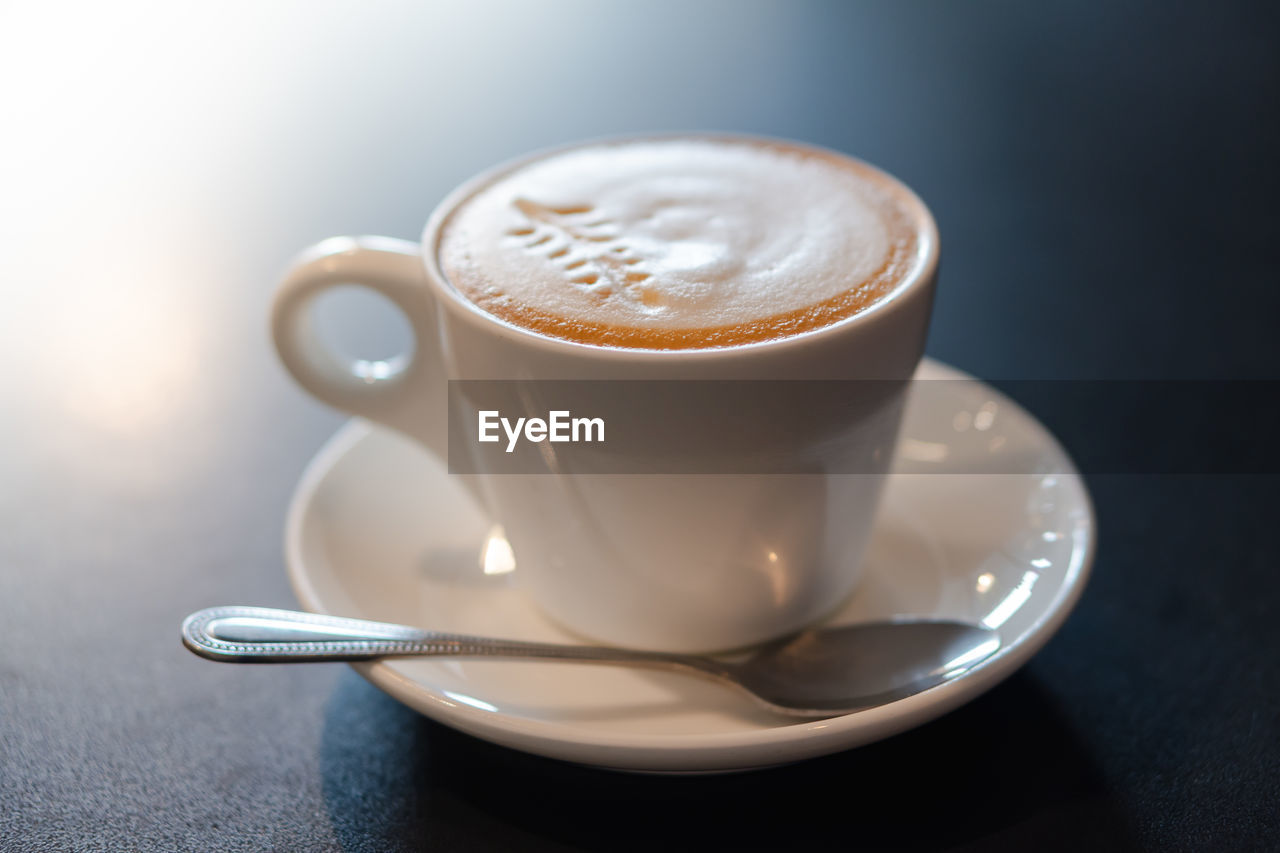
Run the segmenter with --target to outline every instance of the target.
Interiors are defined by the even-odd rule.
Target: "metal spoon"
[[[827,717],[885,704],[944,683],[981,663],[1001,647],[996,631],[952,621],[906,620],[814,629],[758,647],[736,662],[709,657],[604,647],[559,645],[437,633],[401,625],[258,607],[226,606],[206,609],[188,616],[182,627],[183,642],[193,653],[215,661],[246,663],[354,661],[396,656],[493,656],[569,662],[615,664],[685,672],[706,676],[743,690],[762,705],[781,714],[810,718]]]

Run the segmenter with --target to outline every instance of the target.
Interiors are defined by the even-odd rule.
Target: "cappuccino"
[[[545,336],[599,346],[652,349],[719,348],[783,338],[822,328],[853,316],[891,296],[919,265],[921,224],[918,201],[896,181],[866,164],[834,153],[781,142],[707,137],[644,139],[594,143],[549,154],[500,175],[459,204],[444,223],[437,246],[439,263],[450,285],[478,308],[505,322]]]
[[[852,592],[874,524],[880,489],[892,463],[908,382],[923,352],[934,294],[938,244],[931,214],[909,189],[869,165],[799,144],[719,136],[689,135],[589,143],[533,156],[477,177],[449,195],[429,219],[420,243],[374,237],[330,239],[307,250],[279,286],[271,326],[282,361],[299,383],[321,400],[408,436],[460,477],[443,484],[437,463],[405,470],[406,486],[458,505],[454,484],[471,492],[486,524],[499,525],[510,553],[519,564],[513,579],[555,622],[608,644],[680,652],[739,648],[800,631]],[[354,361],[329,350],[312,325],[312,305],[322,293],[356,282],[390,299],[406,315],[414,335],[413,350],[391,362]]]

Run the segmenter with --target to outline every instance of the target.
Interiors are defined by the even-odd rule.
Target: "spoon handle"
[[[620,664],[658,668],[692,669],[709,675],[723,676],[725,668],[708,658],[606,647],[546,644],[423,631],[409,626],[269,608],[242,606],[221,606],[198,611],[185,618],[182,628],[183,644],[191,651],[210,660],[239,663],[267,663],[323,661],[358,661],[391,656],[490,656]]]

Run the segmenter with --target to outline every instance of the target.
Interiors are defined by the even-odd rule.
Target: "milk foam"
[[[673,348],[724,346],[800,333],[855,314],[890,292],[909,267],[916,241],[912,223],[883,176],[855,161],[781,143],[708,139],[658,139],[595,144],[554,154],[505,174],[461,203],[445,223],[438,247],[440,265],[452,285],[477,306],[514,324],[557,337],[604,345]]]

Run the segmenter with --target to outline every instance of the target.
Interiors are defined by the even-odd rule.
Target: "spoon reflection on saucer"
[[[887,704],[941,684],[976,667],[1000,649],[1000,639],[994,630],[952,621],[907,619],[809,630],[758,647],[733,659],[602,647],[535,643],[431,632],[407,626],[283,610],[243,606],[223,606],[198,611],[183,621],[182,641],[193,653],[215,661],[242,663],[353,661],[399,656],[485,656],[582,663],[603,663],[699,674],[740,689],[767,708],[784,715],[813,718],[828,717]]]

